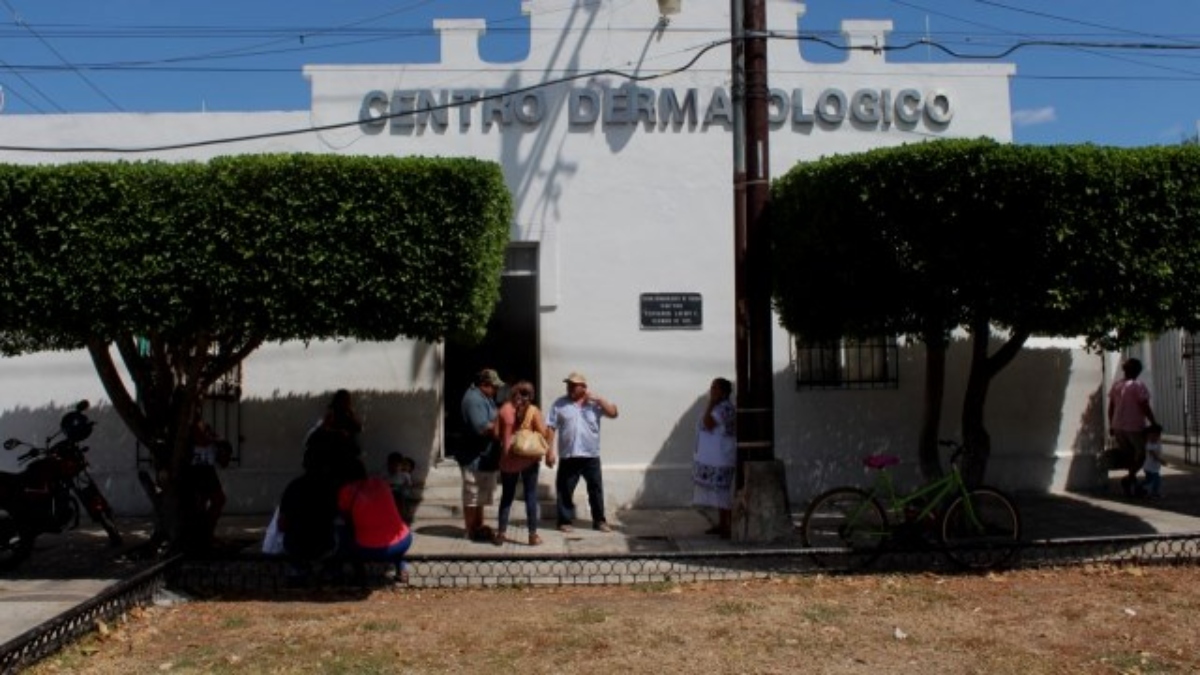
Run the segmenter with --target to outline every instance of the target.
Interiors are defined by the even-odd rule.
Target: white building
[[[244,364],[240,402],[223,407],[217,426],[240,438],[240,461],[224,473],[231,511],[266,512],[299,467],[301,438],[337,387],[355,391],[371,467],[382,467],[384,454],[395,449],[416,457],[422,471],[443,465],[443,410],[455,411],[470,373],[482,364],[497,367],[506,380],[532,379],[543,402],[561,394],[567,372],[584,371],[596,390],[620,405],[620,419],[604,422],[603,453],[608,507],[688,504],[694,427],[711,378],[734,376],[733,196],[728,3],[691,0],[664,25],[653,2],[552,3],[529,0],[532,50],[520,63],[485,63],[477,52],[483,21],[442,21],[440,63],[415,65],[310,66],[311,110],[267,113],[89,114],[0,117],[0,146],[164,148],[140,154],[2,151],[0,162],[33,163],[128,159],[200,160],[236,153],[293,152],[383,155],[473,156],[501,162],[516,204],[509,269],[489,344],[478,350],[420,343],[275,345],[263,347]],[[895,64],[880,50],[850,51],[842,63],[806,62],[801,41],[770,40],[770,83],[773,93],[770,165],[777,176],[799,161],[940,137],[1011,137],[1008,64]],[[776,384],[776,454],[787,464],[790,496],[797,505],[835,482],[860,479],[857,457],[880,450],[914,459],[923,383],[923,350],[903,347],[889,357],[891,381],[878,389],[799,388],[788,335],[779,329],[774,336]],[[1061,341],[1029,347],[995,382],[987,410],[995,450],[988,481],[1012,489],[1051,489],[1093,478],[1078,459],[1102,438],[1102,360]],[[92,439],[94,469],[119,513],[145,512],[150,507],[134,480],[136,444],[104,401],[98,379],[84,354],[48,354],[0,360],[0,434],[36,438],[53,428],[64,407],[82,396],[99,403],[100,428]],[[955,436],[966,363],[966,349],[951,352],[944,433]],[[852,46],[886,46],[890,21],[846,20],[842,30]],[[770,0],[769,27],[782,34],[796,34],[804,6],[794,1]],[[230,138],[247,140],[170,149],[172,145]],[[471,103],[471,99],[502,91],[515,94]],[[553,472],[543,471],[543,485],[552,489]]]

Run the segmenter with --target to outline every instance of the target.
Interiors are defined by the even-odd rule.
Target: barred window
[[[845,389],[898,388],[898,351],[897,340],[889,336],[865,339],[846,339],[824,342],[806,342],[796,338],[791,342],[792,362],[796,377],[797,389]]]

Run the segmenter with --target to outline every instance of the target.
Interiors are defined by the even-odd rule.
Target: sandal
[[[528,545],[532,547],[541,545],[543,542],[542,538],[536,533],[530,533],[528,540]]]

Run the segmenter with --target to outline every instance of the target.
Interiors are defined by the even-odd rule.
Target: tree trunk
[[[189,546],[188,535],[194,529],[188,524],[189,506],[181,479],[191,460],[192,423],[201,405],[204,393],[213,382],[244,359],[262,341],[252,340],[221,346],[216,355],[210,353],[211,340],[201,337],[188,344],[173,345],[152,336],[148,355],[139,350],[131,335],[117,341],[117,349],[138,395],[131,395],[111,355],[109,343],[98,341],[89,344],[88,349],[106,392],[121,418],[140,443],[150,449],[155,470],[153,478],[161,492],[156,503],[156,540],[169,542],[174,549]]]
[[[946,357],[948,341],[944,335],[938,334],[924,336],[926,351],[925,371],[926,375],[921,429],[919,439],[918,453],[922,477],[928,481],[940,478],[944,472],[939,458],[938,442],[941,414],[944,397]]]
[[[962,426],[963,444],[967,451],[961,459],[961,467],[964,479],[968,486],[973,487],[982,484],[990,454],[990,437],[983,422],[984,410],[990,382],[987,365],[987,354],[990,337],[990,326],[986,320],[980,325],[974,323],[971,327],[972,340],[971,345],[972,354],[968,380],[964,396],[961,421]]]
[[[995,354],[988,356],[988,349],[991,337],[990,322],[985,317],[973,321],[970,327],[972,336],[972,354],[970,372],[964,397],[961,420],[962,424],[963,444],[966,449],[961,466],[964,480],[968,486],[975,487],[983,483],[991,453],[991,440],[984,421],[986,402],[992,380],[1018,353],[1029,336],[1028,331],[1014,330],[1010,337]]]

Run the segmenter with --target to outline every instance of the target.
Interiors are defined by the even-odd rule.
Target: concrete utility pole
[[[738,476],[739,499],[735,511],[734,538],[745,541],[770,541],[788,537],[792,529],[788,504],[784,467],[775,460],[770,252],[770,238],[765,213],[770,190],[766,16],[765,0],[731,0],[732,46],[732,86],[734,110],[734,153],[735,259]]]

